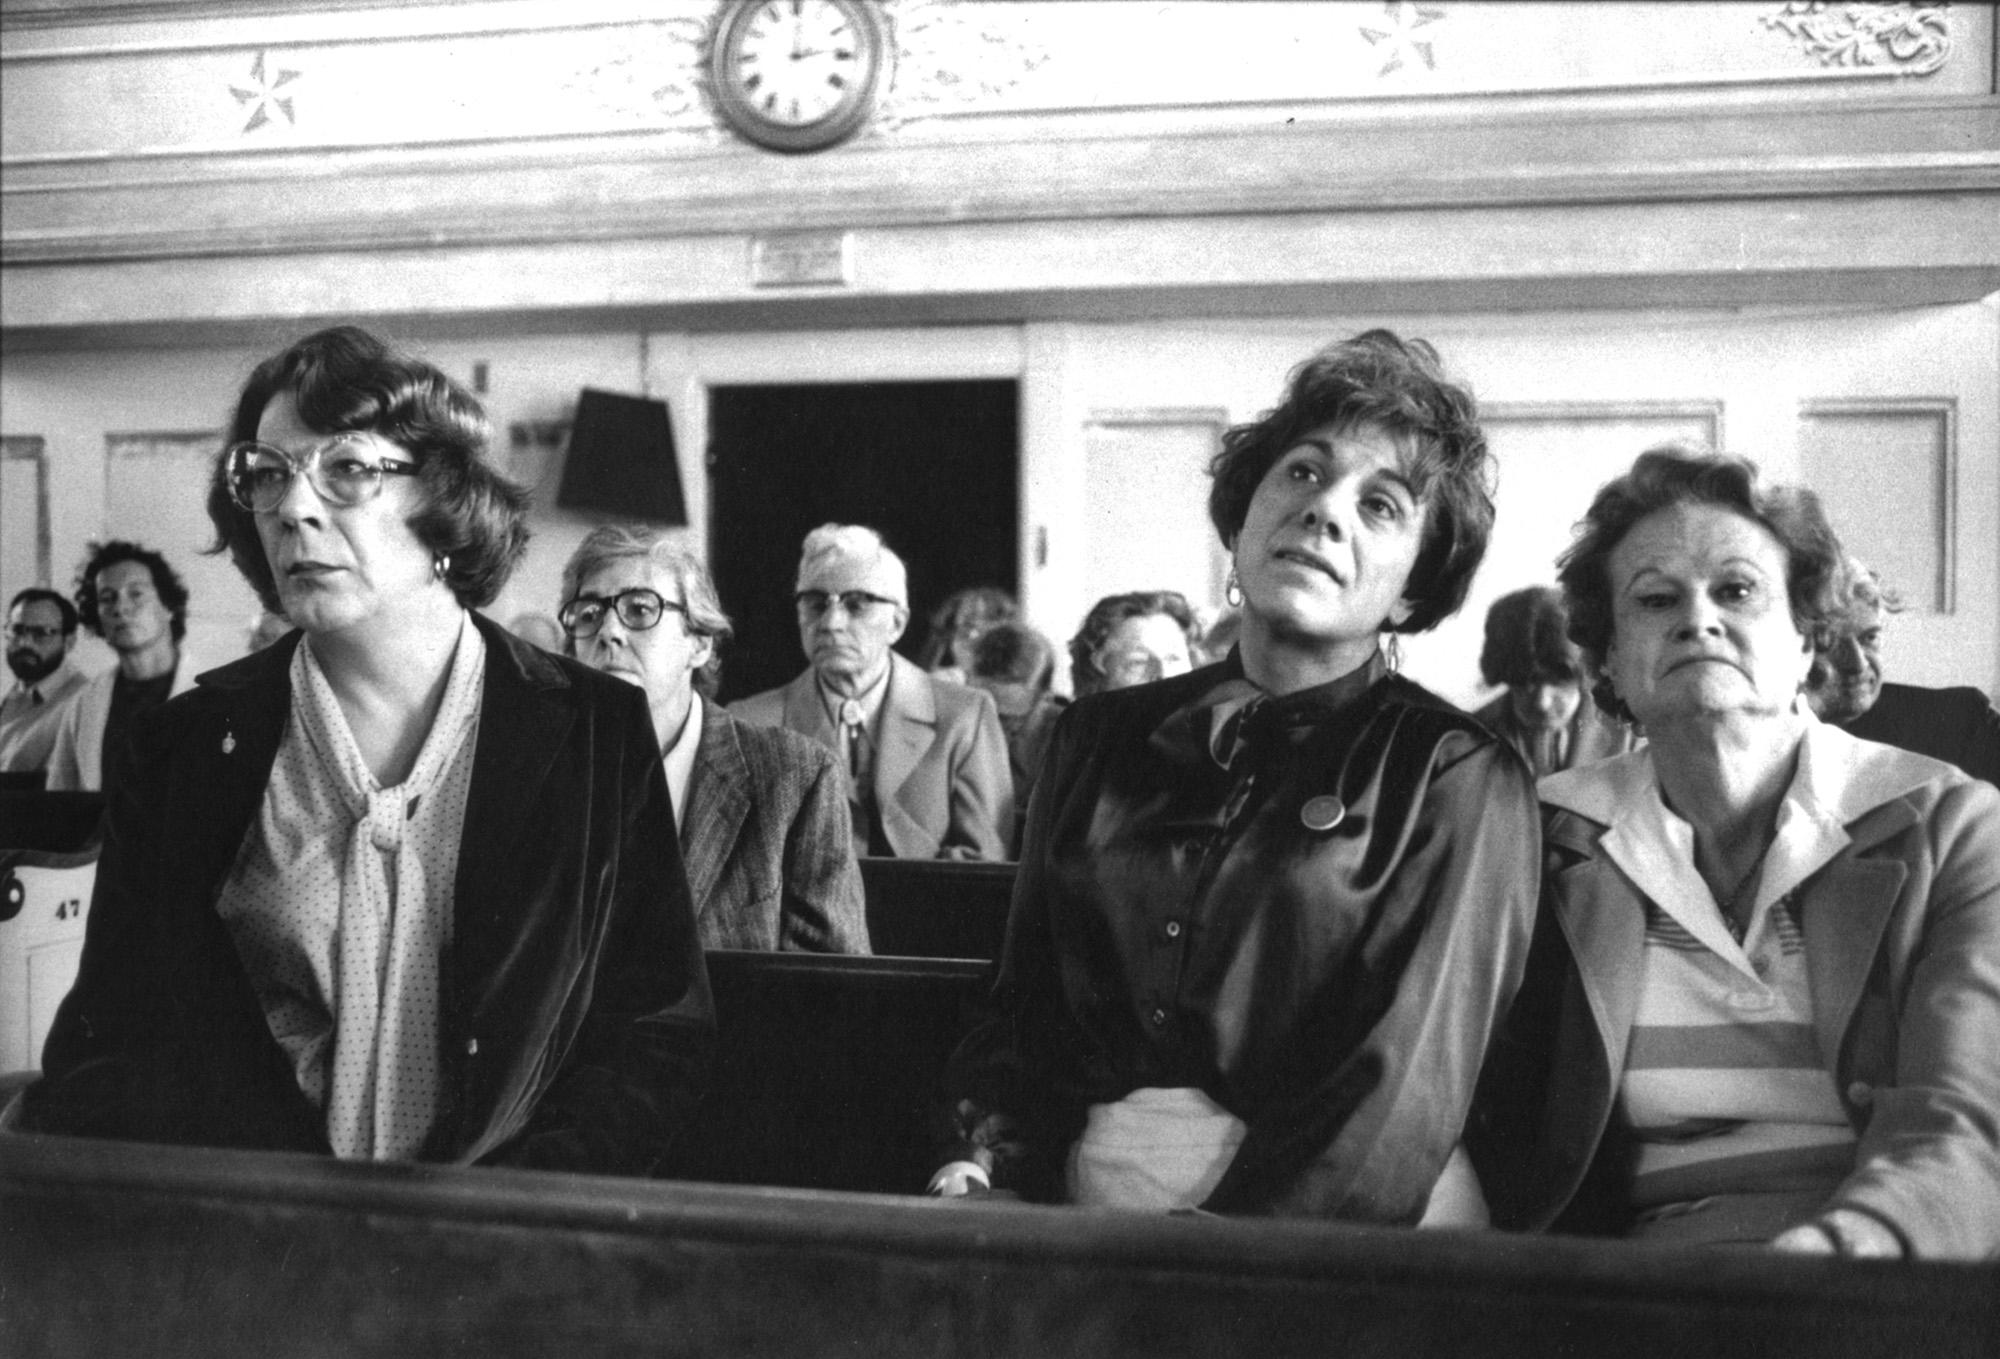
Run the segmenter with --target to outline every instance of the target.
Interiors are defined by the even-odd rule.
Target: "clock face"
[[[737,0],[721,17],[711,53],[711,75],[720,110],[732,127],[755,142],[778,150],[803,151],[831,145],[858,129],[871,110],[888,65],[888,45],[883,20],[867,0]]]

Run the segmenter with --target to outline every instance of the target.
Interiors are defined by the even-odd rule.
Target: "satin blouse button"
[[[1165,927],[1165,934],[1170,939],[1175,939],[1180,936],[1182,928],[1178,921],[1169,921]]]
[[[478,1042],[476,1037],[467,1039],[465,1046],[465,1051],[468,1056],[475,1056],[478,1052]]]
[[[1156,1027],[1164,1025],[1168,1017],[1166,1011],[1162,1008],[1156,1008],[1151,1011],[1150,1020]]]
[[[1854,1105],[1864,1107],[1872,1104],[1874,1093],[1872,1086],[1866,1082],[1856,1081],[1850,1084],[1846,1092],[1849,1102]]]

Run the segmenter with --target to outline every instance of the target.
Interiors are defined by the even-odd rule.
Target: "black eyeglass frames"
[[[579,595],[564,605],[558,615],[558,620],[568,635],[578,639],[594,636],[601,628],[607,614],[614,611],[622,624],[630,631],[646,631],[658,625],[667,610],[672,610],[686,616],[688,612],[683,605],[666,599],[656,591],[645,587],[631,587],[609,596]]]

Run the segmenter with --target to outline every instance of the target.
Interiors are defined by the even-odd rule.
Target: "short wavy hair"
[[[227,552],[268,610],[281,611],[279,594],[251,513],[234,503],[227,481],[228,447],[254,438],[269,402],[281,394],[291,394],[303,424],[320,433],[363,431],[381,436],[403,449],[417,465],[422,504],[407,524],[435,558],[449,559],[444,578],[461,607],[490,605],[520,561],[528,542],[528,494],[487,462],[491,425],[479,401],[434,365],[395,348],[364,329],[345,324],[308,335],[254,368],[240,392],[224,445],[213,466],[206,508],[218,538],[210,552]]]
[[[1099,600],[1085,616],[1077,633],[1068,643],[1073,691],[1078,698],[1104,688],[1106,677],[1096,662],[1096,654],[1116,627],[1127,619],[1163,615],[1171,617],[1187,637],[1191,655],[1197,651],[1199,629],[1193,610],[1184,596],[1177,591],[1148,591],[1111,595]]]
[[[1630,723],[1632,716],[1605,675],[1605,658],[1614,639],[1613,587],[1609,572],[1609,558],[1628,533],[1647,516],[1680,504],[1711,505],[1737,514],[1769,531],[1785,551],[1788,601],[1793,622],[1818,651],[1826,645],[1846,587],[1845,554],[1815,494],[1806,488],[1762,482],[1757,465],[1746,459],[1678,442],[1642,451],[1628,472],[1601,487],[1578,526],[1574,540],[1558,559],[1558,575],[1570,616],[1568,635],[1579,648],[1593,683],[1593,697],[1602,710]]]
[[[1843,563],[1843,578],[1833,591],[1837,606],[1821,635],[1815,638],[1815,652],[1807,680],[1808,689],[1819,689],[1831,679],[1834,670],[1827,653],[1843,634],[1861,632],[1864,619],[1879,620],[1880,615],[1903,612],[1905,604],[1899,592],[1883,583],[1875,571],[1857,558],[1849,556]]]
[[[78,617],[91,634],[102,637],[103,629],[97,598],[97,578],[105,569],[122,562],[137,562],[148,569],[156,592],[171,615],[171,636],[177,644],[185,637],[190,593],[184,581],[159,552],[127,540],[109,540],[99,544],[90,544],[87,557],[77,576],[74,598]]]
[[[721,675],[720,647],[733,635],[733,625],[721,606],[713,581],[702,562],[652,527],[633,524],[607,524],[593,529],[576,548],[562,569],[560,610],[578,595],[584,582],[603,568],[622,560],[642,560],[667,573],[678,585],[686,611],[687,629],[691,634],[709,638],[713,644],[709,659],[695,675],[695,684],[706,697],[715,696]],[[574,639],[564,636],[564,654],[575,656]]]
[[[927,635],[916,661],[928,671],[944,664],[951,651],[959,626],[972,621],[988,627],[1015,620],[1019,612],[1018,604],[1010,593],[996,587],[984,586],[960,590],[948,596],[929,616]]]
[[[970,678],[1027,685],[1037,691],[1047,691],[1051,686],[1054,670],[1054,649],[1047,639],[1034,629],[1016,620],[994,623],[974,644]]]
[[[79,625],[79,613],[75,604],[58,591],[42,586],[31,586],[21,589],[8,603],[8,614],[25,604],[48,603],[58,610],[60,633],[66,637],[75,634]]]
[[[1561,591],[1551,586],[1534,586],[1504,594],[1491,605],[1485,618],[1483,647],[1479,664],[1487,685],[1523,686],[1544,683],[1579,682],[1584,674],[1580,654],[1567,635],[1568,617]]]
[[[1313,431],[1330,425],[1340,432],[1366,426],[1380,429],[1406,450],[1404,472],[1427,509],[1421,545],[1404,594],[1412,608],[1404,622],[1384,624],[1387,631],[1415,633],[1430,629],[1460,608],[1489,542],[1494,520],[1494,463],[1478,421],[1473,393],[1446,377],[1437,350],[1421,339],[1406,340],[1385,329],[1373,329],[1320,351],[1291,371],[1281,403],[1254,422],[1229,428],[1210,467],[1209,515],[1226,548],[1233,549],[1258,486],[1278,459]]]

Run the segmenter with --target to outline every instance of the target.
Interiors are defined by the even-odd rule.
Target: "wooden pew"
[[[1016,868],[1010,863],[908,860],[863,857],[860,862],[872,948],[878,956],[985,959],[997,957],[1003,940]]]
[[[920,1190],[933,1167],[931,1120],[944,1063],[975,1016],[986,989],[987,964],[967,960],[864,957],[717,951],[707,956],[718,1021],[719,1047],[707,1097],[662,1172],[674,1177],[725,1183],[900,1193]]]
[[[0,1138],[0,1351],[10,1355],[396,1356],[928,1356],[1113,1359],[1117,1356],[1615,1356],[1620,1359],[1990,1358],[2000,1327],[2000,1268],[1880,1264],[1561,1240],[1137,1214],[445,1168],[351,1164],[291,1155],[228,1153],[17,1135]]]

